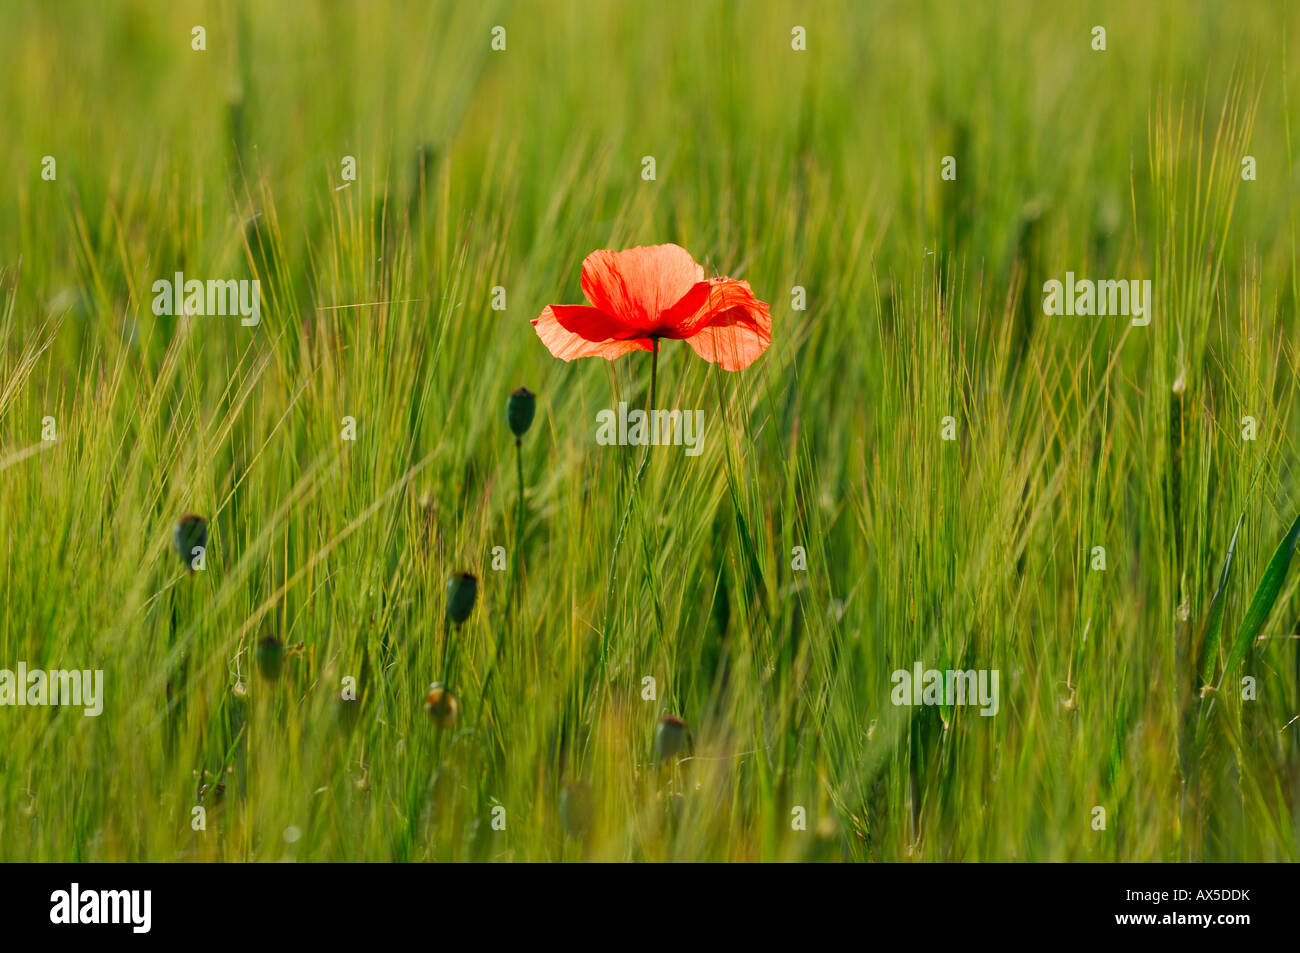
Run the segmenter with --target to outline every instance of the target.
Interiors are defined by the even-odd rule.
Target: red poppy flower
[[[748,366],[764,352],[771,341],[771,315],[767,304],[755,298],[747,282],[724,278],[706,279],[702,268],[685,249],[671,243],[622,251],[597,250],[583,261],[581,287],[590,305],[550,305],[532,323],[542,341],[554,355],[566,361],[594,355],[611,359],[634,350],[653,351],[657,339],[683,339],[702,357],[732,372]]]

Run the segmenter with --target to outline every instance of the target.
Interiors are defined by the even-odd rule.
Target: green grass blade
[[[1270,561],[1238,630],[1220,681],[1220,685],[1245,656],[1250,646],[1267,620],[1282,588],[1300,537],[1300,516],[1298,516],[1276,550]]]

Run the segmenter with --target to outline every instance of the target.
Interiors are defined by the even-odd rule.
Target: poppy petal
[[[653,246],[639,246],[623,251],[598,250],[587,256],[583,263],[581,286],[585,296],[597,309],[623,322],[629,330],[653,331],[660,325],[660,317],[684,297],[704,276],[703,269],[686,250],[673,243]]]
[[[701,358],[718,364],[724,369],[730,371],[740,370],[754,362],[771,343],[771,318],[769,306],[755,298],[747,282],[728,279],[711,279],[707,306],[692,321],[682,322],[679,333]]]
[[[556,305],[547,307],[532,323],[539,337],[555,357],[568,361],[585,357],[602,357],[612,359],[634,350],[653,350],[650,341],[644,338],[618,339],[609,338],[593,340],[569,328],[566,324],[590,330],[601,326],[608,327],[611,319],[594,308],[583,306]],[[564,315],[564,323],[559,319],[558,312]],[[575,312],[595,312],[592,314],[575,314]]]
[[[756,300],[748,282],[726,278],[711,278],[697,283],[664,316],[664,336],[679,339],[689,338],[714,322],[718,315],[737,307],[744,309],[767,308],[764,303]]]
[[[637,332],[629,330],[622,322],[597,308],[583,305],[551,305],[550,309],[556,320],[562,328],[589,341],[598,342],[610,340],[624,340],[643,336]]]
[[[721,279],[699,280],[671,307],[662,313],[657,330],[660,336],[676,339],[684,339],[695,333],[702,327],[708,324],[710,315],[726,308],[720,292],[714,292],[714,285]]]

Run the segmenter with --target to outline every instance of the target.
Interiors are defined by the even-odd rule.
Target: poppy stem
[[[448,684],[447,679],[447,671],[452,633],[452,624],[449,618],[444,618],[443,635],[443,639],[441,649],[441,656],[438,671],[438,679],[443,680],[444,684]]]
[[[525,513],[524,486],[522,458],[522,437],[515,437],[518,488],[515,537],[513,546],[510,591],[506,608],[506,623],[512,622],[522,630],[522,614],[520,610],[520,555],[523,543],[523,532]],[[480,705],[478,718],[481,722],[483,706],[487,701],[487,692],[507,644],[505,633],[507,625],[503,625],[499,628],[492,657],[488,663],[480,695]],[[522,639],[521,635],[514,640],[517,645]]]
[[[454,692],[454,671],[459,660],[462,631],[462,623],[457,622],[452,624],[448,632],[448,637],[444,645],[444,654],[442,678],[447,691]]]
[[[165,656],[166,676],[165,692],[167,721],[169,730],[166,738],[169,750],[175,739],[176,725],[176,701],[179,690],[175,677],[175,670],[172,659],[177,638],[178,618],[176,586],[172,586],[169,594],[170,612],[167,652]]]
[[[649,402],[647,418],[653,419],[651,416],[656,408],[655,406],[657,385],[657,364],[659,349],[659,338],[652,338],[652,358],[651,383],[649,397]]]
[[[636,494],[650,457],[651,445],[647,442],[642,460],[636,472],[620,522],[610,559],[607,575],[607,583],[605,597],[605,607],[600,656],[600,673],[602,683],[605,678],[613,597],[613,590],[618,557]],[[652,419],[657,390],[657,362],[659,350],[659,339],[655,336],[652,340],[652,354],[651,383],[647,413],[647,419]]]
[[[517,503],[516,526],[513,553],[511,606],[517,615],[519,610],[520,590],[520,554],[523,543],[523,533],[525,512],[524,493],[524,481],[522,459],[522,439],[517,437],[515,441],[516,447],[517,479]]]

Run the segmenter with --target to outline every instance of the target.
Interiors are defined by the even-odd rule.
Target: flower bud
[[[690,745],[690,736],[685,722],[676,716],[666,715],[659,722],[655,738],[655,748],[658,759],[662,762],[672,760],[679,754],[687,750]]]
[[[448,582],[447,591],[447,615],[450,620],[458,625],[464,622],[469,616],[474,606],[477,593],[477,579],[473,574],[462,572],[453,575]]]
[[[440,683],[435,682],[430,687],[426,695],[424,706],[427,713],[433,722],[440,728],[450,728],[456,721],[458,714],[458,702],[454,695]]]
[[[179,520],[174,531],[174,545],[180,559],[190,571],[194,571],[194,561],[198,555],[193,550],[200,548],[206,549],[207,537],[207,521],[201,516],[193,514],[185,514]]]
[[[272,636],[267,636],[258,643],[256,654],[256,659],[259,670],[264,677],[272,681],[278,678],[282,668],[285,656],[284,644]]]
[[[511,430],[517,438],[521,438],[529,429],[534,418],[536,406],[535,395],[526,388],[520,387],[509,395],[507,407],[507,420]]]

